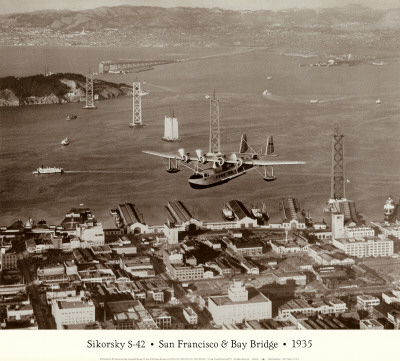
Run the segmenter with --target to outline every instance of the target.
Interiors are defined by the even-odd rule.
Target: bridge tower
[[[219,100],[215,96],[215,92],[214,90],[213,97],[208,98],[210,99],[210,136],[209,149],[209,153],[220,153],[220,130],[219,107]]]
[[[350,222],[359,223],[359,216],[356,210],[355,201],[346,199],[345,189],[346,183],[350,181],[345,179],[344,170],[344,136],[340,131],[340,130],[337,124],[335,128],[335,133],[332,137],[332,151],[331,186],[331,194],[325,212],[332,214],[344,214],[344,223],[346,224]]]
[[[141,83],[139,82],[134,82],[133,85],[133,119],[132,123],[130,123],[129,127],[139,127],[144,126],[143,122],[142,121],[141,102],[141,98],[142,94],[141,89]]]
[[[339,127],[337,124],[335,128],[335,133],[332,138],[332,157],[331,180],[331,193],[330,197],[332,200],[345,199],[345,189],[344,166],[344,146],[343,141],[344,135],[340,133]]]
[[[98,108],[94,105],[93,86],[93,74],[89,73],[86,77],[86,104],[84,107],[84,109],[94,109]]]

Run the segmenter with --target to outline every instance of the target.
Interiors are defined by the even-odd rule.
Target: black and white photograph
[[[400,2],[391,0],[0,0],[0,330],[0,358],[4,360],[255,360],[393,360],[400,356],[395,347],[400,331]]]

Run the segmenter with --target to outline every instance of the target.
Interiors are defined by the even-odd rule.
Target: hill
[[[43,75],[37,75],[18,78],[11,76],[0,79],[0,106],[13,106],[39,104],[64,103],[67,102],[78,102],[85,99],[85,93],[86,79],[82,74],[64,73],[58,73],[47,76]],[[132,87],[123,83],[117,84],[95,79],[93,84],[94,94],[98,95],[99,100],[128,95],[132,95]]]
[[[83,28],[92,31],[108,28],[124,29],[129,28],[157,28],[172,29],[176,28],[191,29],[195,28],[206,29],[223,26],[246,27],[251,28],[276,24],[284,26],[306,27],[311,25],[330,26],[341,24],[355,24],[381,30],[392,28],[400,29],[399,15],[400,9],[373,9],[359,5],[350,5],[342,7],[319,9],[294,9],[275,11],[262,10],[256,11],[234,11],[217,8],[190,8],[182,7],[170,8],[122,5],[113,7],[102,7],[94,9],[77,11],[56,11],[50,10],[31,13],[11,14],[0,16],[0,25],[14,26],[45,27],[61,31],[77,31]]]

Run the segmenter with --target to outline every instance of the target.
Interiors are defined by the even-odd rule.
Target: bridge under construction
[[[124,60],[118,60],[114,61],[110,60],[100,62],[99,67],[99,74],[114,73],[137,72],[148,70],[152,68],[153,66],[167,64],[176,62],[173,60],[131,60],[128,59]]]

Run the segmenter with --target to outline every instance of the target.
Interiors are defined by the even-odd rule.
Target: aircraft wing
[[[170,159],[175,159],[181,161],[182,161],[182,155],[178,154],[163,153],[154,151],[141,151],[144,153],[160,157]],[[188,158],[186,159],[189,161],[197,161],[198,159],[197,157],[191,156],[188,154],[187,154],[184,156]]]
[[[181,159],[181,158],[177,153],[177,155],[165,153],[158,152],[152,151],[141,151],[144,153],[160,157],[164,158],[173,159]]]
[[[266,166],[285,165],[289,165],[304,164],[307,162],[301,161],[279,161],[267,160],[253,159],[251,160],[247,160],[243,162],[245,164],[257,166]]]
[[[269,160],[253,159],[243,160],[243,164],[251,165],[256,166],[266,166],[285,165],[289,165],[304,164],[307,162],[299,161],[281,161]],[[171,159],[175,159],[181,161],[183,157],[179,154],[164,153],[153,151],[141,151],[144,153],[164,158]],[[220,158],[219,156],[211,155],[207,155],[207,162],[217,162]],[[188,154],[184,156],[186,156],[188,161],[198,161],[198,158]],[[227,158],[229,159],[225,159],[226,164],[227,163],[235,164],[237,160]]]

